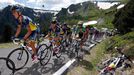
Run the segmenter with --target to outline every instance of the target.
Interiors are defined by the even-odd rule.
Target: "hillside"
[[[125,0],[123,2],[123,3],[128,1],[128,3],[126,3],[125,7],[121,9],[117,10],[117,6],[114,6],[109,9],[103,11],[103,12],[105,16],[101,17],[102,18],[104,19],[104,23],[103,23],[99,26],[96,27],[100,27],[117,28],[120,33],[114,36],[110,37],[94,47],[90,52],[90,55],[88,54],[85,55],[83,61],[79,62],[79,65],[74,68],[74,69],[67,73],[67,75],[98,75],[98,69],[97,67],[101,61],[103,61],[108,58],[110,58],[117,55],[118,52],[113,48],[118,47],[119,47],[123,49],[122,52],[127,56],[133,61],[134,59],[134,24],[134,18],[133,20],[134,12],[134,6],[133,4],[134,0],[129,0],[131,1]],[[115,75],[133,75],[134,73],[134,66],[131,62],[131,68],[125,69],[123,71],[119,71],[117,70]],[[112,22],[113,20],[113,24]],[[128,30],[129,29],[131,30]]]
[[[75,4],[70,5],[68,8],[62,8],[62,10],[56,15],[58,20],[59,21],[64,22],[65,21],[70,24],[75,24],[80,20],[85,20],[83,21],[92,20],[92,18],[99,15],[100,13],[99,14],[100,11],[97,6],[89,1],[86,2]]]
[[[97,19],[101,13],[100,12],[100,11],[96,5],[88,1],[86,2],[75,4],[70,5],[68,8],[62,8],[61,12],[60,10],[59,12],[56,16],[58,21],[62,23],[64,22],[68,22],[67,23],[72,25],[73,24],[78,24],[76,23],[80,20],[84,20],[84,21]],[[0,23],[1,27],[0,34],[0,42],[5,42],[10,41],[10,38],[14,33],[16,26],[13,16],[11,14],[10,8],[11,6],[10,5],[4,8],[4,9],[0,11]],[[51,19],[52,21],[53,13],[49,13],[37,12],[33,9],[27,7],[23,7],[23,12],[21,12],[25,15],[30,17],[35,22],[40,24],[41,31],[44,33],[46,33],[48,31],[48,27],[50,26],[47,26],[51,24],[50,23]]]
[[[114,27],[117,28],[120,33],[123,34],[130,32],[134,30],[134,18],[133,20],[134,14],[134,0],[130,0],[124,7],[125,8],[121,8],[115,15],[115,17],[113,21]]]

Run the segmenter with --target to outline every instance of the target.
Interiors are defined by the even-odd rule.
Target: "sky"
[[[18,4],[29,7],[34,8],[44,9],[49,10],[60,10],[62,8],[67,8],[69,5],[78,3],[86,1],[90,1],[88,0],[0,0],[0,8],[2,8],[10,4],[10,5],[14,4]],[[106,9],[115,4],[118,4],[116,3],[100,3],[102,2],[98,3],[98,6],[103,9]]]

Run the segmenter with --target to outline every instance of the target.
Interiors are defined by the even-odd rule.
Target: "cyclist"
[[[77,29],[76,25],[73,25],[72,30],[71,29],[72,33],[71,37],[74,38],[76,34]]]
[[[82,46],[83,46],[84,42],[86,42],[88,38],[89,35],[89,26],[86,26],[86,28],[83,27],[83,21],[80,21],[78,23],[77,31],[76,32],[79,35],[77,37],[81,39],[81,44],[80,44],[80,48],[82,49]],[[79,37],[78,37],[79,36]]]
[[[84,31],[82,39],[84,42],[88,39],[89,33],[89,26],[86,26],[85,33]]]
[[[58,47],[60,44],[61,39],[60,34],[60,28],[58,26],[57,21],[53,20],[55,21],[52,21],[47,35],[45,38],[49,38],[49,40],[53,40],[55,42],[53,44],[57,46]],[[57,48],[58,49],[54,52],[54,56],[56,52],[58,52],[59,49]]]
[[[79,21],[77,26],[77,30],[76,31],[77,37],[81,39],[83,36],[84,31],[85,33],[85,28],[83,26],[83,21]]]
[[[72,28],[68,27],[68,24],[64,23],[62,26],[62,30],[64,35],[67,40],[68,38],[70,42],[71,34],[72,34],[71,29]]]
[[[17,25],[17,29],[14,37],[13,38],[13,39],[18,38],[22,38],[24,42],[27,42],[27,47],[31,47],[32,49],[32,61],[37,61],[37,57],[36,53],[37,49],[35,47],[35,43],[36,35],[38,28],[37,27],[28,16],[24,16],[22,13],[22,8],[18,6],[12,6],[11,9],[12,14],[16,20]],[[22,32],[27,32],[23,35],[21,35]]]

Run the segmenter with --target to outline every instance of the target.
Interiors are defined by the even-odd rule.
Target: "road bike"
[[[7,58],[12,60],[15,64],[15,70],[19,70],[23,68],[28,62],[29,58],[29,54],[31,54],[32,57],[32,49],[28,46],[26,45],[28,44],[26,44],[22,41],[20,39],[16,38],[17,39],[13,39],[13,43],[15,44],[19,44],[17,45],[21,46],[11,51],[7,57]],[[39,44],[39,41],[37,44],[36,50],[37,48],[37,54],[39,62],[40,61],[41,65],[42,65],[45,65],[49,62],[47,61],[43,64],[41,62],[42,61],[46,59],[47,59],[48,50],[47,52],[46,47],[47,47],[46,44]],[[12,69],[13,69],[8,63],[7,65]]]
[[[48,57],[48,60],[46,60],[45,62],[47,61],[48,62],[51,59],[51,56],[56,56],[57,58],[60,58],[63,53],[65,49],[64,40],[62,40],[61,42],[59,42],[61,44],[57,46],[57,45],[53,44],[56,43],[53,39],[52,40],[47,40],[48,44],[46,44],[46,48],[45,48],[45,51],[47,51],[47,54],[46,55],[48,55],[48,56],[46,56],[42,60],[44,60],[46,57]],[[42,64],[44,63],[44,61],[41,61]],[[48,56],[49,56],[49,57]]]

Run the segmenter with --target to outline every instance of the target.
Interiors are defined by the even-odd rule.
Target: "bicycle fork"
[[[23,50],[19,52],[18,55],[17,59],[20,60],[22,59],[23,51]]]

